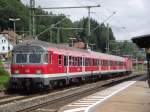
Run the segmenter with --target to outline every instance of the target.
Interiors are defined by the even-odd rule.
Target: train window
[[[98,59],[96,59],[96,65],[99,66],[99,64],[100,64]]]
[[[72,57],[72,64],[74,67],[75,63],[75,57]]]
[[[41,63],[41,54],[30,54],[29,57],[29,63]]]
[[[48,54],[44,54],[43,57],[43,59],[44,63],[48,63]]]
[[[16,54],[16,63],[27,63],[27,54]]]
[[[119,65],[119,61],[116,61],[116,66],[118,66]]]
[[[116,66],[116,62],[114,60],[113,62],[113,66]]]
[[[73,66],[76,66],[76,57],[73,57]]]
[[[93,60],[93,66],[95,66],[96,65],[95,60],[94,58]]]
[[[71,67],[72,63],[72,58],[73,57],[69,56],[69,64]]]
[[[85,66],[89,65],[88,64],[88,62],[86,61],[88,61],[86,57],[85,59]]]
[[[104,59],[103,62],[103,66],[106,66],[106,63]]]
[[[64,66],[68,66],[68,61],[67,56],[64,56]]]
[[[90,64],[90,59],[88,57],[87,62],[87,66],[91,65]]]
[[[101,60],[101,66],[103,66],[103,60]]]
[[[79,66],[82,66],[82,58],[79,58]]]
[[[79,61],[80,61],[78,56],[77,61],[77,66],[79,66]]]
[[[105,63],[103,59],[102,64],[104,67],[105,65]]]
[[[108,61],[106,60],[104,60],[104,66],[108,66]]]
[[[76,57],[75,60],[76,64],[75,62],[75,65],[78,66],[78,57]]]
[[[112,66],[112,61],[110,59],[109,64],[109,66]]]
[[[49,63],[53,64],[52,63],[52,53],[50,51],[49,55],[49,59],[48,57],[49,60]]]
[[[103,66],[105,66],[105,60],[103,60]]]
[[[62,64],[62,55],[58,55],[58,63],[59,65]]]
[[[99,61],[99,66],[101,66],[101,60],[97,60]]]

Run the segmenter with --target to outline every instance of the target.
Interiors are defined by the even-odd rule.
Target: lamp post
[[[19,21],[21,19],[19,18],[14,19],[16,18],[9,18],[10,21],[13,21],[13,25],[14,29],[13,27],[15,34],[16,32],[16,21]]]
[[[14,28],[14,33],[16,33],[16,21],[19,21],[21,19],[19,18],[9,18],[9,20],[13,22],[13,28],[14,26],[13,30]],[[15,42],[13,43],[17,44],[17,37],[15,35]]]

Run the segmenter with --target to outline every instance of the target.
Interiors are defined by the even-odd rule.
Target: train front
[[[24,45],[18,45],[15,47],[14,48],[12,52],[13,56],[12,58],[11,75],[10,84],[10,88],[15,89],[29,89],[37,87],[43,87],[45,81],[44,76],[47,72],[48,54],[47,50],[43,47],[38,45],[33,45],[28,44]]]

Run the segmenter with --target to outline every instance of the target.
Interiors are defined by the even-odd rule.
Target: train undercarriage
[[[31,91],[46,90],[50,90],[65,87],[63,86],[74,85],[80,85],[82,84],[94,82],[105,79],[117,77],[128,75],[133,72],[129,71],[126,71],[124,72],[113,73],[101,74],[92,74],[91,76],[91,74],[79,76],[69,77],[62,77],[56,78],[58,77],[50,78],[42,78],[36,77],[38,78],[27,77],[29,78],[25,77],[23,78],[22,76],[21,78],[15,77],[11,77],[10,82],[8,88],[8,90],[12,90]]]

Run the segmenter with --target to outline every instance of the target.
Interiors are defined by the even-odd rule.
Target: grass
[[[7,75],[0,75],[0,89],[2,89],[6,87],[8,83],[9,79],[9,76]]]
[[[3,64],[0,60],[0,89],[2,89],[6,87],[9,81],[9,73],[3,68]]]

